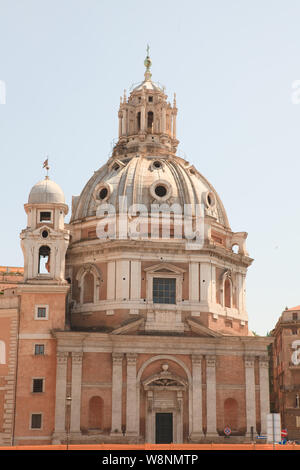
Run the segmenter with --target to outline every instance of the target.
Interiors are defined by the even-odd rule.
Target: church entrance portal
[[[168,444],[173,442],[173,414],[171,413],[156,413],[156,443],[159,444]]]

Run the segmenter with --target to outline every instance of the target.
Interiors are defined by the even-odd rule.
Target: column
[[[122,433],[121,426],[122,428],[122,369],[123,353],[113,353],[112,356],[112,420],[111,433],[121,435]]]
[[[141,131],[144,132],[146,131],[146,113],[145,104],[143,104],[141,108]]]
[[[67,366],[68,352],[62,352],[58,351],[57,354],[56,379],[56,391],[55,414],[55,433],[65,432],[66,405],[66,395],[67,373]]]
[[[253,426],[253,433],[257,432],[256,431],[256,418],[255,395],[255,373],[254,369],[255,361],[255,356],[245,356],[245,377],[246,399],[246,418],[247,430],[246,434],[249,438],[251,435],[251,429]]]
[[[199,302],[199,263],[197,262],[190,262],[189,267],[189,300],[193,302]]]
[[[165,106],[163,106],[162,111],[162,133],[166,133],[166,110]]]
[[[212,437],[217,435],[216,424],[216,356],[206,356],[206,374],[207,390],[206,394],[207,408],[207,437]]]
[[[259,357],[259,370],[260,392],[260,409],[261,417],[260,415],[261,425],[261,434],[266,436],[267,430],[267,414],[270,413],[270,409],[269,386],[269,362],[267,356]]]
[[[72,352],[72,378],[71,395],[72,399],[71,404],[71,409],[70,430],[72,433],[76,432],[80,433],[80,424],[81,402],[81,396],[82,374],[82,362],[83,352]]]
[[[137,436],[138,433],[137,428],[137,408],[136,374],[136,365],[137,355],[133,353],[126,354],[127,364],[127,384],[126,407],[126,436]]]
[[[196,441],[203,438],[202,415],[202,355],[193,355],[192,358],[192,414],[193,418],[192,423],[192,427],[191,440]]]
[[[128,110],[124,109],[122,115],[123,113],[122,122],[122,136],[126,136],[127,134],[127,118],[126,120],[127,111]]]
[[[173,110],[173,138],[176,139],[176,124],[177,110]]]
[[[118,115],[119,121],[118,134],[119,138],[121,137],[122,133],[122,119],[123,115],[121,111],[119,111]]]

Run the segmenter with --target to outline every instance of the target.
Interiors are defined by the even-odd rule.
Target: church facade
[[[80,196],[73,197],[70,223],[64,223],[68,210],[62,189],[47,176],[32,188],[25,206],[27,225],[20,235],[24,259],[24,281],[13,288],[6,289],[0,299],[0,445],[72,443],[179,443],[223,440],[226,425],[231,431],[231,441],[249,441],[258,433],[266,434],[266,416],[269,411],[269,369],[267,348],[271,338],[253,336],[248,330],[245,279],[252,260],[246,251],[246,232],[232,233],[221,199],[213,187],[195,167],[177,155],[176,97],[171,105],[163,89],[151,80],[151,60],[147,55],[144,81],[121,99],[119,113],[119,136],[110,158],[88,181]]]

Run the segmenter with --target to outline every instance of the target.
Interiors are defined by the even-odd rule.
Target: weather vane
[[[48,172],[50,168],[48,162],[48,155],[47,157],[43,164],[43,168],[45,168],[47,172],[46,177],[48,180]]]

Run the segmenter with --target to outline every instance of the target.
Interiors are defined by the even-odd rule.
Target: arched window
[[[6,349],[5,342],[1,340],[0,341],[0,364],[6,364]]]
[[[149,111],[148,114],[147,121],[147,125],[148,131],[153,131],[153,129],[154,115],[152,111]]]
[[[103,426],[103,400],[100,396],[95,396],[90,399],[89,404],[89,421],[88,425],[89,429],[97,429],[101,430]]]
[[[88,264],[81,267],[76,276],[76,280],[78,281],[80,290],[80,304],[97,302],[100,297],[100,293],[101,273],[97,266],[90,264]]]
[[[83,283],[83,303],[89,303],[94,302],[94,276],[91,272],[87,272],[84,276]]]
[[[38,273],[41,274],[46,274],[50,273],[50,248],[47,246],[41,246],[39,250],[39,258]]]
[[[231,308],[231,284],[229,279],[226,279],[224,283],[224,303],[225,307]]]
[[[228,426],[234,431],[238,430],[238,404],[236,400],[232,398],[229,398],[224,401],[224,427]]]

